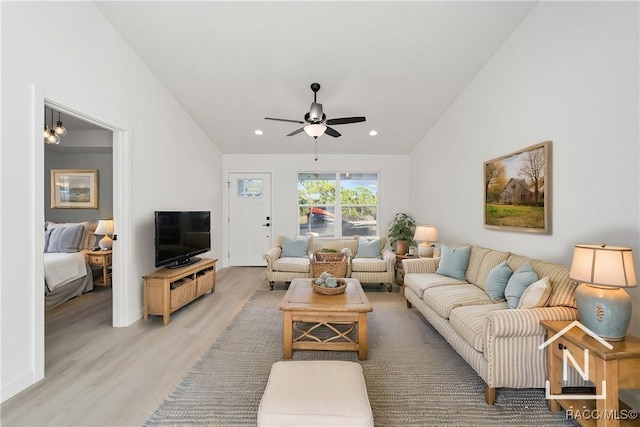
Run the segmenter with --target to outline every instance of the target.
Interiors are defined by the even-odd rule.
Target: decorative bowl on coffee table
[[[345,292],[347,285],[347,281],[342,278],[337,278],[338,286],[333,288],[327,287],[322,286],[315,283],[315,278],[312,282],[312,287],[314,291],[320,294],[327,295],[336,295],[341,294]]]

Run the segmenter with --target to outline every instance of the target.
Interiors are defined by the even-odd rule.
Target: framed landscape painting
[[[81,209],[97,209],[98,205],[98,191],[97,170],[69,169],[51,169],[51,208]]]
[[[549,234],[551,230],[550,205],[551,167],[551,141],[545,141],[484,163],[484,181],[485,195],[484,218],[486,228]]]

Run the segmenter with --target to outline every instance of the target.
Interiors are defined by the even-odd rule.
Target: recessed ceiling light
[[[369,133],[370,136],[375,136],[379,133],[375,130],[371,130]]]
[[[257,136],[263,135],[263,131],[259,129],[258,129],[254,131],[255,135],[259,135]]]

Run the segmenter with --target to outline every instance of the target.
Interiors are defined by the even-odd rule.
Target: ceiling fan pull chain
[[[314,161],[317,161],[318,159],[318,142],[317,137],[314,138],[315,146],[315,157]]]

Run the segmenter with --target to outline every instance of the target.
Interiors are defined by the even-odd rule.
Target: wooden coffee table
[[[314,350],[357,351],[360,360],[367,359],[368,342],[367,337],[367,313],[373,310],[358,280],[348,278],[345,293],[336,295],[325,295],[314,292],[311,286],[311,279],[293,279],[280,305],[280,310],[284,311],[284,330],[283,359],[291,359],[293,350]]]

